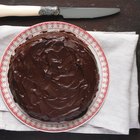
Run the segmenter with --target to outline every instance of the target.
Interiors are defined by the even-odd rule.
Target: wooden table
[[[140,0],[0,0],[1,5],[2,4],[17,5],[19,4],[24,5],[42,5],[42,6],[46,5],[55,6],[55,5],[60,6],[78,6],[97,7],[118,7],[121,9],[121,13],[108,17],[97,19],[64,19],[61,17],[54,18],[54,17],[22,17],[10,17],[0,18],[0,25],[21,25],[19,26],[32,25],[41,22],[55,20],[68,22],[79,26],[86,30],[112,31],[136,31],[139,35],[140,33]],[[130,135],[129,136],[117,135],[93,135],[77,134],[65,133],[53,134],[37,132],[17,132],[0,130],[0,140],[12,140],[10,139],[19,140],[29,139],[32,140],[45,140],[49,139],[53,140],[57,139],[66,140],[86,140],[93,140],[91,139],[98,140],[117,140],[117,139],[121,140],[125,139],[130,140],[136,140],[140,139],[140,130],[134,130],[134,129],[130,131]],[[137,58],[138,73],[139,80],[140,78],[140,43],[139,41],[137,48]],[[139,120],[140,118],[140,112],[139,114]],[[139,81],[139,87],[140,85],[140,80]],[[140,100],[140,95],[139,97],[139,102]],[[139,92],[140,94],[140,89]]]

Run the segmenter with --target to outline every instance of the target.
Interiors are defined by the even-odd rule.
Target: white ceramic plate
[[[3,99],[10,112],[19,120],[26,125],[37,130],[43,131],[46,132],[61,132],[68,131],[72,129],[76,128],[82,125],[88,121],[95,116],[95,115],[99,110],[103,104],[104,101],[106,96],[109,83],[109,70],[107,61],[105,55],[103,51],[97,42],[92,36],[82,29],[74,25],[67,23],[54,21],[56,22],[45,22],[37,24],[33,26],[32,26],[21,33],[15,38],[13,40],[6,49],[1,61],[0,72],[0,85]],[[45,122],[32,118],[22,110],[14,100],[10,90],[9,87],[7,75],[8,72],[11,55],[13,55],[15,50],[21,43],[25,42],[26,38],[31,36],[35,36],[41,32],[44,31],[49,31],[47,32],[56,31],[63,31],[71,32],[76,35],[79,39],[83,40],[88,46],[94,55],[97,62],[99,73],[99,89],[96,95],[86,114],[79,118],[72,121],[66,121],[61,123],[57,123]]]

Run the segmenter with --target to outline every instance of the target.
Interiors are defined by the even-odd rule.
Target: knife
[[[42,6],[32,6],[18,5],[14,6],[8,5],[0,5],[0,17],[13,16],[41,16],[45,15],[50,16],[56,16],[60,15],[64,17],[62,18],[95,18],[107,16],[120,12],[120,9],[118,8],[102,8],[84,7],[67,7],[49,6],[44,7]]]

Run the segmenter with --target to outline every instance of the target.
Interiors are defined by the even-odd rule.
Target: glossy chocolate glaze
[[[15,51],[15,55],[11,57],[11,59],[8,74],[9,85],[15,100],[21,107],[26,113],[35,118],[45,121],[58,121],[56,122],[72,120],[80,116],[86,112],[93,99],[95,96],[98,89],[98,84],[99,78],[97,66],[94,56],[88,48],[87,45],[77,38],[74,34],[65,32],[46,32],[27,40],[27,41],[19,46]]]

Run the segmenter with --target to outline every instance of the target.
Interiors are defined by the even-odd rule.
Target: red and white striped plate
[[[82,29],[74,25],[68,23],[62,22],[52,21],[54,22],[46,22],[40,23],[30,27],[22,32],[15,38],[13,40],[6,49],[1,61],[0,70],[0,86],[3,99],[10,112],[19,120],[26,125],[37,130],[43,131],[46,132],[61,132],[68,131],[72,129],[76,128],[82,125],[88,121],[95,116],[95,115],[99,110],[103,104],[104,101],[106,96],[109,83],[109,70],[107,61],[105,55],[103,51],[97,42],[92,36]],[[88,110],[86,114],[80,118],[76,119],[72,121],[66,121],[61,123],[57,123],[45,122],[32,118],[22,110],[14,100],[10,90],[9,87],[7,75],[8,72],[11,55],[14,55],[14,51],[21,43],[25,42],[26,38],[32,36],[34,36],[38,34],[43,31],[49,31],[47,32],[56,31],[63,31],[71,32],[76,35],[79,39],[83,40],[88,46],[92,52],[96,59],[98,65],[100,82],[99,80],[99,89],[96,95],[96,97],[93,101]]]

